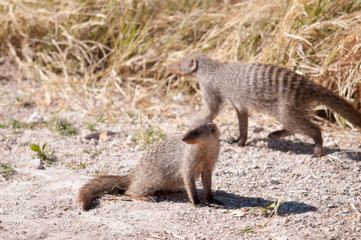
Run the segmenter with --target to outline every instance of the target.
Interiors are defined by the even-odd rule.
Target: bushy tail
[[[318,86],[315,92],[318,101],[328,107],[334,111],[339,114],[355,126],[361,128],[361,113],[356,109],[349,103],[346,100],[335,94],[329,90],[323,87]]]
[[[94,204],[93,199],[102,195],[102,194],[115,192],[124,190],[123,191],[127,190],[127,189],[130,184],[130,179],[129,175],[118,176],[114,175],[105,175],[92,179],[81,188],[79,189],[78,198],[83,210],[87,211],[92,208]]]

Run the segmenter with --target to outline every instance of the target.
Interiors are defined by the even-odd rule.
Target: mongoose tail
[[[320,89],[316,89],[315,95],[318,102],[328,107],[334,111],[339,114],[356,127],[360,128],[361,130],[361,113],[349,103],[345,100],[332,92],[325,88],[320,86]]]
[[[118,176],[114,175],[104,175],[95,178],[91,180],[80,189],[78,195],[78,200],[81,205],[83,210],[87,211],[94,207],[93,199],[102,195],[106,193],[113,193],[119,191],[125,191],[130,184],[130,180],[129,175]]]

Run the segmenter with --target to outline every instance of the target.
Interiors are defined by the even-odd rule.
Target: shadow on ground
[[[248,197],[244,197],[231,193],[221,190],[217,190],[214,194],[214,198],[223,202],[225,206],[211,204],[211,206],[218,208],[233,209],[237,209],[245,207],[250,207],[248,208],[256,207],[260,207],[264,208],[270,204],[274,202],[274,200],[269,200],[261,198]],[[284,201],[281,205],[278,211],[278,215],[284,215],[301,214],[309,212],[314,212],[318,209],[314,206],[310,205],[300,202],[296,201]],[[183,202],[191,204],[189,201],[185,192],[178,192],[180,193],[162,194],[157,194],[157,201],[160,202],[164,201]],[[200,200],[203,202],[203,191],[199,189]]]
[[[312,155],[313,153],[314,145],[315,144],[298,141],[293,141],[285,139],[271,140],[273,139],[263,138],[258,138],[250,140],[246,144],[246,146],[252,146],[257,147],[256,143],[261,142],[265,142],[267,148],[277,151],[286,152],[291,152],[295,154],[305,154]],[[325,155],[327,155],[342,152],[341,148],[336,147],[332,148],[326,147],[324,147],[324,151]],[[349,158],[353,160],[361,160],[361,152],[347,152],[348,159]],[[231,144],[232,144],[236,145],[237,143],[222,139],[221,141]]]

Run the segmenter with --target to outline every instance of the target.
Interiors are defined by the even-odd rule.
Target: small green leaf
[[[40,153],[41,151],[39,144],[34,144],[32,143],[31,142],[30,147],[32,151]]]
[[[276,203],[274,202],[269,204],[268,204],[267,208],[275,208],[276,207]]]
[[[42,150],[42,151],[46,151],[45,150],[47,146],[47,143],[45,143],[44,145],[43,143]]]

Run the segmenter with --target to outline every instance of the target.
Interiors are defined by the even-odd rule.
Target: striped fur
[[[310,116],[313,104],[318,103],[325,105],[341,115],[355,126],[361,128],[361,114],[346,101],[327,89],[313,82],[298,74],[284,68],[272,65],[258,64],[226,64],[211,59],[204,55],[194,55],[184,59],[169,68],[175,74],[180,76],[193,75],[198,79],[206,108],[204,114],[205,118],[212,120],[216,117],[224,104],[229,103],[236,109],[239,123],[239,129],[240,135],[237,141],[240,146],[245,145],[247,138],[248,116],[248,111],[251,110],[267,112],[277,118],[283,124],[284,129],[270,133],[269,138],[276,139],[295,133],[300,133],[310,137],[314,140],[315,144],[314,151],[314,156],[318,157],[324,155],[323,148],[321,128],[310,120]]]

